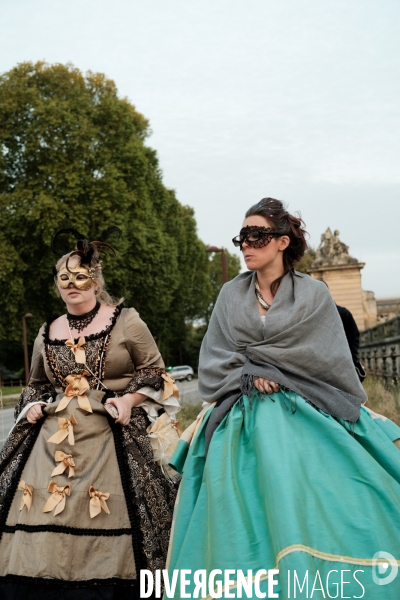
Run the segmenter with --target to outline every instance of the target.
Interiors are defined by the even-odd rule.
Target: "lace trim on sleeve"
[[[128,393],[134,393],[140,389],[148,386],[157,391],[163,388],[164,382],[162,377],[162,373],[164,373],[164,369],[158,368],[152,368],[144,368],[139,370],[122,393],[117,395],[124,395]]]
[[[14,415],[15,421],[19,415],[26,405],[32,402],[38,401],[43,400],[41,401],[47,402],[52,401],[56,394],[54,387],[51,383],[39,384],[32,383],[26,387],[23,391],[17,404],[14,411]]]

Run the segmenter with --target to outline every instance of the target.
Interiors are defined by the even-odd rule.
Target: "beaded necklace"
[[[260,304],[264,309],[268,311],[271,307],[271,304],[268,304],[263,297],[260,290],[257,278],[255,280],[255,293],[258,300]]]

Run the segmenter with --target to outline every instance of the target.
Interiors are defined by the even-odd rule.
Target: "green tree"
[[[304,273],[308,273],[308,271],[311,267],[312,262],[314,261],[316,256],[316,252],[313,248],[309,248],[307,252],[304,255],[301,260],[294,264],[294,268],[298,271]]]
[[[202,295],[199,289],[196,296],[199,300],[199,306],[198,321],[194,323],[192,320],[186,322],[186,328],[185,341],[181,344],[180,349],[179,357],[175,357],[175,364],[180,363],[187,363],[197,370],[199,352],[202,340],[207,330],[209,320],[216,301],[223,283],[221,253],[212,253],[208,258],[207,273],[209,286]],[[225,250],[228,272],[228,279],[231,280],[239,274],[240,270],[240,259],[235,255],[230,254],[227,250]]]
[[[211,288],[212,290],[206,315],[207,324],[210,317],[221,288],[223,283],[222,276],[222,260],[221,253],[212,253],[210,258],[209,273]],[[240,272],[240,258],[237,256],[224,249],[227,263],[228,280],[230,280],[237,276]]]
[[[126,304],[135,306],[148,324],[164,352],[176,354],[176,348],[185,341],[187,321],[203,315],[209,304],[211,291],[208,273],[208,260],[203,243],[198,239],[193,209],[180,205],[173,192],[164,187],[156,153],[144,143],[149,133],[148,122],[127,99],[119,97],[114,83],[101,74],[83,74],[71,65],[50,65],[40,62],[20,64],[0,78],[0,283],[3,293],[0,297],[0,339],[20,339],[20,317],[27,312],[34,313],[29,325],[31,340],[42,322],[52,314],[60,314],[64,309],[54,289],[51,268],[56,260],[50,249],[51,238],[58,229],[72,226],[94,240],[108,225],[118,225],[123,232],[122,239],[111,241],[118,252],[118,257],[108,256],[104,272],[108,289],[116,297],[125,296]]]

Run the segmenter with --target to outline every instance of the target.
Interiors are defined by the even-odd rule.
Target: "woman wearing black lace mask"
[[[362,406],[367,397],[358,379],[336,306],[325,284],[293,269],[306,248],[304,225],[300,218],[290,215],[280,201],[267,198],[250,208],[234,245],[241,247],[248,269],[221,289],[201,348],[199,366],[199,391],[203,399],[215,406],[204,410],[194,427],[185,432],[171,463],[183,471],[169,560],[170,578],[174,569],[186,569],[187,593],[210,597],[232,597],[327,598],[340,597],[363,597],[375,600],[397,600],[400,596],[400,577],[394,578],[400,561],[400,476],[399,427]],[[377,567],[376,561],[387,562],[386,567]],[[190,448],[185,447],[194,428]],[[390,564],[387,579],[381,576]],[[174,598],[180,597],[177,586]]]
[[[177,410],[173,381],[165,375],[163,360],[147,327],[135,310],[113,302],[105,291],[100,258],[101,251],[111,248],[103,241],[88,243],[77,233],[78,248],[59,259],[55,271],[55,283],[68,312],[42,327],[35,342],[29,383],[23,392],[15,412],[17,422],[0,454],[0,597],[5,600],[18,598],[112,599],[139,598],[139,570],[145,568],[153,571],[164,567],[169,536],[176,485],[156,463],[147,429],[155,422],[160,409],[164,409],[164,421]],[[177,435],[171,424],[168,440],[172,444]]]

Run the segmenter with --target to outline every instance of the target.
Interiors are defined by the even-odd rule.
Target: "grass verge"
[[[20,395],[22,391],[23,387],[2,387],[0,390],[2,394],[2,403],[3,407],[8,407],[15,406],[18,400],[18,398],[10,398],[9,395],[12,394],[16,394]]]
[[[14,387],[8,386],[4,387],[0,387],[0,390],[3,396],[3,397],[7,395],[14,394],[21,394],[23,387],[17,386],[12,386]]]
[[[376,412],[390,419],[398,425],[400,426],[400,389],[398,388],[386,389],[381,379],[375,378],[368,376],[364,383],[364,388],[368,396],[367,407]]]
[[[195,420],[202,409],[202,403],[194,404],[181,405],[183,406],[177,415],[177,418],[180,424],[183,431]]]

